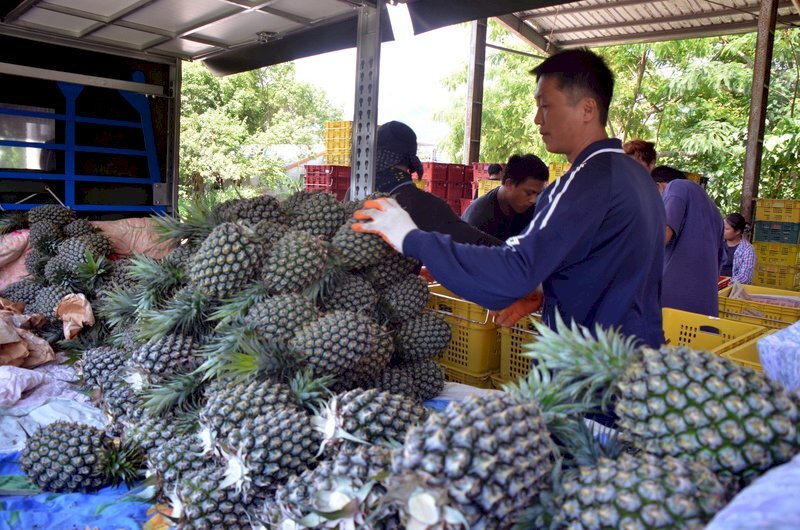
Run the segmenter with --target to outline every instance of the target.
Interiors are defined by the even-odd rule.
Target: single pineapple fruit
[[[375,314],[378,298],[378,294],[369,282],[359,276],[349,274],[345,274],[336,283],[331,292],[324,295],[322,301],[323,305],[326,310],[343,310],[361,313],[371,316]]]
[[[289,214],[294,211],[300,209],[302,204],[311,194],[305,191],[301,190],[293,193],[284,199],[281,203],[283,210]]]
[[[14,302],[20,302],[25,303],[27,309],[34,305],[37,295],[42,286],[28,277],[9,285],[0,293],[0,297],[5,298]]]
[[[254,324],[257,331],[261,336],[281,342],[285,342],[291,339],[295,332],[308,323],[316,320],[319,316],[319,312],[312,302],[300,294],[290,293],[270,297],[261,302],[255,303],[248,311],[245,318],[246,322]]]
[[[124,368],[129,355],[122,349],[101,346],[84,351],[78,365],[84,385],[90,388],[103,389],[107,388],[116,378],[119,371]]]
[[[443,369],[435,362],[427,360],[422,361],[398,364],[390,367],[372,379],[370,385],[376,388],[398,394],[402,394],[423,401],[435,398],[441,393],[444,387],[445,375]]]
[[[331,239],[345,221],[344,209],[332,194],[319,191],[314,192],[307,192],[307,197],[288,214],[288,221],[292,228],[306,232],[311,235],[327,239]]]
[[[220,222],[236,222],[240,213],[244,199],[240,198],[234,198],[215,205],[212,207],[213,217]]]
[[[244,420],[232,430],[224,441],[224,451],[230,453],[225,456],[231,469],[243,469],[242,481],[258,488],[274,488],[294,474],[302,472],[312,463],[320,447],[320,437],[311,424],[306,413],[292,406],[284,407],[278,406],[272,408],[265,414]]]
[[[57,421],[41,428],[29,437],[19,460],[20,466],[30,481],[44,491],[53,493],[66,492],[94,492],[109,484],[117,484],[123,481],[130,484],[137,478],[141,455],[137,450],[125,444],[118,446],[99,429],[92,426],[73,422]]]
[[[181,478],[175,492],[169,495],[174,500],[170,516],[178,520],[178,527],[184,530],[252,530],[252,517],[249,513],[257,507],[245,491],[232,485],[228,485],[225,469],[212,465],[189,472]]]
[[[377,234],[353,231],[352,225],[357,220],[351,219],[339,227],[332,239],[332,246],[338,250],[344,267],[348,269],[359,269],[375,265],[383,261],[395,250]]]
[[[106,291],[114,289],[132,289],[135,285],[133,279],[129,277],[128,272],[131,261],[130,259],[121,259],[113,262],[110,272],[103,279],[101,290]]]
[[[118,375],[115,380],[108,383],[105,390],[102,394],[103,410],[115,427],[121,428],[126,423],[133,422],[141,419],[145,414],[143,394],[129,383],[123,379],[121,375]]]
[[[419,313],[426,307],[429,297],[428,284],[419,276],[408,274],[397,283],[390,286],[381,292],[381,298],[379,304],[381,311],[390,322],[400,322],[406,320]]]
[[[392,251],[382,261],[375,265],[363,269],[362,274],[378,291],[382,291],[391,286],[398,283],[410,274],[416,274],[419,270],[421,266],[420,262],[414,258],[403,256],[402,254]]]
[[[58,246],[56,256],[62,260],[74,270],[79,263],[83,262],[86,258],[86,254],[87,250],[97,257],[101,255],[94,252],[88,242],[81,237],[74,237],[63,240]]]
[[[568,472],[561,483],[564,492],[555,499],[558,509],[554,518],[553,528],[583,529],[587,530],[649,528],[673,528],[702,530],[712,517],[727,504],[727,489],[714,473],[700,463],[642,453],[636,455],[624,454],[615,459],[600,458],[596,465],[582,466],[574,472]]]
[[[174,334],[163,338],[151,340],[132,353],[129,366],[133,371],[142,376],[146,384],[156,384],[172,376],[190,372],[199,365],[199,345],[193,337]]]
[[[411,362],[428,360],[442,353],[449,345],[451,338],[451,326],[440,316],[430,311],[424,311],[402,322],[394,332],[396,354],[395,359],[400,362]]]
[[[60,205],[46,205],[35,207],[28,211],[28,220],[31,225],[42,222],[49,222],[54,224],[59,227],[72,221],[73,214],[72,210]]]
[[[43,270],[43,275],[48,284],[56,286],[74,287],[72,280],[76,269],[79,262],[70,263],[67,259],[59,256],[55,256],[47,261]]]
[[[327,446],[335,447],[350,442],[366,444],[374,444],[389,441],[400,442],[410,428],[424,421],[427,416],[427,410],[418,403],[416,399],[375,389],[357,389],[335,395],[326,405],[320,414],[314,418],[314,423],[323,436],[323,448]]]
[[[357,371],[367,358],[371,357],[381,345],[381,336],[386,333],[370,318],[359,314],[346,311],[332,311],[313,322],[307,324],[296,333],[289,343],[291,348],[299,354],[316,375],[321,376],[331,375],[336,376],[346,376]],[[375,370],[383,368],[376,365]]]
[[[137,421],[132,422],[126,425],[122,433],[122,438],[128,442],[140,448],[143,454],[149,454],[155,449],[162,446],[168,441],[176,437],[180,429],[179,422],[174,414],[168,414],[161,417],[144,417]]]
[[[269,195],[261,195],[253,198],[230,201],[230,204],[226,203],[225,207],[220,209],[221,216],[225,222],[243,222],[253,226],[260,222],[265,221],[280,223],[284,220],[285,214],[278,199]]]
[[[398,495],[405,524],[428,528],[421,523],[443,524],[447,515],[446,508],[454,510],[465,519],[464,528],[489,528],[501,530],[513,527],[515,515],[528,506],[547,485],[553,465],[552,441],[539,409],[534,401],[520,401],[507,394],[497,393],[483,396],[472,395],[459,402],[451,402],[442,413],[431,415],[424,424],[413,428],[406,435],[404,446],[393,454],[392,474],[386,489]]]
[[[25,256],[25,267],[27,272],[32,276],[36,278],[45,278],[44,271],[49,259],[49,257],[36,248],[34,246]]]
[[[288,233],[274,245],[264,265],[262,272],[263,281],[270,291],[277,294],[300,292],[317,282],[324,275],[328,254],[328,250],[322,242],[313,236],[304,232],[293,230]]]
[[[84,234],[78,238],[87,244],[93,255],[97,257],[102,256],[109,256],[112,252],[112,245],[110,240],[105,236],[99,233],[93,232],[95,233]]]
[[[169,264],[182,270],[188,272],[190,267],[191,259],[196,250],[191,244],[182,244],[174,247],[167,255],[164,259]]]
[[[154,447],[148,454],[148,469],[157,476],[163,492],[170,493],[183,478],[193,472],[206,468],[212,463],[211,454],[206,452],[202,439],[196,434],[179,434],[165,440]]]
[[[660,457],[672,456],[703,463],[720,476],[731,475],[746,483],[773,466],[786,462],[798,451],[798,408],[783,387],[759,374],[710,353],[693,351],[687,348],[637,349],[632,338],[626,338],[614,331],[590,330],[573,325],[571,329],[559,320],[558,333],[540,324],[535,324],[542,337],[529,346],[531,358],[551,371],[561,373],[575,391],[574,401],[590,399],[599,392],[604,396],[603,406],[613,405],[619,429],[644,449]]]
[[[54,255],[58,246],[64,238],[63,234],[58,224],[46,221],[30,225],[29,238],[30,245],[47,255]]]
[[[258,239],[263,242],[265,250],[268,251],[286,234],[289,228],[285,225],[274,221],[262,221],[253,226],[253,230],[257,235]]]
[[[55,310],[61,301],[63,297],[70,293],[66,289],[59,287],[54,287],[44,287],[39,290],[32,308],[36,312],[41,313],[51,320],[56,320]]]
[[[80,236],[93,234],[98,231],[87,219],[77,219],[65,225],[62,230],[65,236],[69,238],[74,237],[80,237]]]
[[[256,275],[260,261],[260,246],[251,240],[251,233],[243,227],[232,223],[223,223],[216,227],[206,239],[192,258],[189,276],[192,283],[196,288],[217,298],[228,297],[245,286]]]

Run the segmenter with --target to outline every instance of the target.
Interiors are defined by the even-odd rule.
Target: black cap
[[[417,150],[417,137],[413,130],[407,125],[398,121],[391,121],[379,126],[377,133],[377,142],[376,149],[379,151],[387,151],[401,156],[401,160],[406,163],[415,172],[421,177],[423,173],[422,165],[416,154]]]

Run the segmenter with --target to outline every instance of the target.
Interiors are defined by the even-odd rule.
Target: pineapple
[[[609,529],[658,528],[703,529],[708,521],[727,504],[727,490],[714,473],[701,464],[672,457],[658,457],[645,453],[635,455],[623,454],[616,459],[601,457],[595,465],[584,465],[575,471],[567,473],[560,485],[564,492],[555,500],[558,506],[552,527],[591,530]]]
[[[120,428],[126,423],[136,421],[142,418],[145,414],[143,395],[119,375],[115,379],[106,385],[106,390],[102,393],[103,407],[104,411],[111,421],[115,428]]]
[[[442,368],[435,362],[429,360],[425,361],[398,364],[390,367],[371,380],[371,386],[394,393],[403,395],[424,401],[434,398],[440,394],[444,387],[445,376]]]
[[[56,249],[63,239],[63,235],[59,225],[48,221],[43,221],[31,225],[29,233],[29,239],[30,245],[47,255],[51,255],[55,254]]]
[[[114,382],[118,373],[125,365],[128,358],[128,354],[120,349],[102,346],[84,351],[79,363],[79,367],[83,382],[88,388],[104,389]]]
[[[50,320],[56,320],[55,310],[61,301],[63,297],[70,293],[66,289],[59,287],[43,287],[38,293],[31,309],[36,312],[41,313]]]
[[[82,235],[78,238],[87,244],[93,255],[98,256],[109,256],[112,252],[112,246],[110,240],[105,236],[99,233],[94,232]]]
[[[220,206],[219,213],[221,218],[227,222],[243,222],[253,226],[263,221],[267,221],[280,223],[285,219],[285,214],[278,200],[270,195],[263,195],[248,199],[236,199],[227,202]]]
[[[206,453],[202,439],[196,434],[179,434],[165,440],[148,453],[148,469],[157,476],[163,491],[168,492],[173,491],[181,479],[190,473],[206,468],[212,463],[210,454]]]
[[[122,438],[133,445],[140,448],[144,454],[148,454],[158,447],[161,447],[170,440],[174,439],[178,434],[180,430],[177,419],[174,414],[168,414],[164,416],[156,418],[145,417],[138,421],[132,422],[125,426],[122,434]]]
[[[508,529],[514,524],[513,517],[533,501],[546,484],[553,466],[554,448],[538,405],[532,401],[520,401],[505,393],[480,396],[472,395],[460,402],[451,402],[442,413],[431,415],[424,424],[413,428],[406,435],[404,446],[393,455],[392,472],[387,488],[391,495],[388,500],[399,505],[405,524],[419,528],[428,528],[454,518],[453,514],[460,514],[464,528]]]
[[[378,291],[382,291],[394,284],[398,283],[408,275],[417,273],[421,267],[421,263],[415,259],[393,251],[388,254],[387,257],[377,264],[363,269],[362,274]]]
[[[332,311],[313,322],[307,324],[297,332],[290,342],[290,347],[299,354],[316,375],[348,376],[353,374],[369,358],[375,355],[381,346],[382,336],[386,333],[371,319],[363,315],[346,311]],[[381,370],[382,366],[373,366],[372,370]]]
[[[114,289],[131,289],[135,286],[135,282],[128,276],[128,268],[131,263],[131,259],[122,259],[113,262],[113,264],[109,272],[103,280],[102,286],[101,290],[106,291]]]
[[[27,272],[32,276],[36,278],[44,278],[45,276],[44,271],[49,259],[49,257],[38,249],[34,247],[25,255],[25,267]]]
[[[190,372],[198,366],[199,345],[192,337],[181,335],[168,335],[163,338],[151,340],[132,353],[129,365],[136,373],[140,374],[147,384],[156,384],[175,375]]]
[[[0,235],[4,235],[19,230],[24,229],[28,227],[28,216],[26,211],[3,211],[0,215]]]
[[[408,274],[397,283],[391,285],[381,292],[381,298],[379,304],[381,310],[387,320],[391,322],[400,322],[408,319],[422,311],[427,304],[429,297],[427,283],[419,276]]]
[[[334,395],[320,414],[314,418],[314,423],[324,436],[323,447],[330,445],[338,446],[348,441],[359,443],[374,444],[387,441],[401,441],[410,428],[423,421],[427,416],[427,410],[416,401],[405,396],[372,389],[367,390],[357,389]]]
[[[192,283],[196,288],[217,298],[228,297],[245,286],[256,275],[261,258],[260,246],[251,240],[252,232],[232,223],[223,223],[216,227],[206,239],[192,258],[189,276]]]
[[[285,342],[292,338],[295,332],[308,323],[316,320],[319,316],[318,310],[310,300],[298,294],[291,293],[273,296],[255,304],[247,311],[245,321],[255,324],[255,328],[261,336],[281,342]]]
[[[78,237],[85,235],[94,234],[97,230],[87,219],[77,219],[63,226],[63,233],[67,238]]]
[[[339,251],[344,268],[352,269],[360,269],[378,264],[395,251],[379,235],[368,233],[352,231],[352,225],[357,220],[351,219],[346,223],[341,225],[333,237],[331,245]]]
[[[270,250],[287,232],[289,228],[285,225],[272,221],[261,221],[254,226],[253,230],[257,235],[260,241],[262,241],[266,251]]]
[[[73,217],[73,212],[69,209],[63,206],[57,205],[46,205],[35,207],[28,211],[28,220],[31,225],[42,222],[49,222],[54,224],[59,227],[71,222]]]
[[[440,354],[448,347],[451,337],[451,327],[441,316],[429,311],[424,311],[401,323],[395,331],[394,336],[396,353],[395,359],[400,362],[410,362],[428,360]]]
[[[595,334],[574,324],[571,329],[559,321],[557,333],[537,323],[541,338],[528,347],[534,360],[550,370],[562,373],[575,391],[574,401],[591,400],[601,393],[604,407],[614,403],[619,429],[641,447],[659,457],[672,456],[703,463],[720,476],[734,476],[745,484],[773,466],[786,462],[798,451],[798,407],[781,386],[752,371],[709,353],[694,351],[686,348],[636,349],[632,338],[626,339],[614,331],[595,330]]]
[[[289,212],[289,223],[293,228],[324,239],[331,239],[345,221],[344,210],[342,206],[333,195],[320,191],[306,192],[306,197]]]
[[[5,298],[14,302],[21,302],[25,303],[27,309],[34,305],[38,293],[42,286],[28,278],[24,278],[24,279],[9,285],[0,293],[0,297]]]
[[[376,307],[378,300],[378,294],[369,282],[359,276],[350,274],[346,274],[336,283],[331,292],[324,296],[322,301],[326,310],[344,310],[363,313],[371,316],[375,314]]]
[[[276,294],[282,294],[302,291],[321,279],[323,275],[328,256],[328,251],[321,241],[311,235],[298,231],[290,231],[274,245],[264,265],[262,272],[263,281],[269,290]]]
[[[99,429],[95,427],[73,422],[57,421],[41,428],[29,437],[19,460],[20,466],[30,481],[44,491],[56,493],[63,492],[94,492],[109,484],[117,484],[123,480],[130,485],[137,476],[141,457],[137,450],[125,444],[118,446]]]

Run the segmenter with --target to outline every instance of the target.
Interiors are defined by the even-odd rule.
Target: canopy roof
[[[0,33],[21,36],[35,35],[49,40],[131,55],[202,60],[216,73],[223,75],[356,46],[358,7],[370,0],[0,0]],[[552,51],[560,47],[590,46],[717,35],[756,30],[759,0],[407,0],[415,32],[420,33],[464,21],[496,16],[536,47]],[[780,0],[779,23],[800,22],[795,0]],[[384,16],[386,41],[393,38],[388,18]]]

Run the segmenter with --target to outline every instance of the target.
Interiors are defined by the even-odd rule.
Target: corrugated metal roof
[[[0,33],[18,36],[35,36],[48,40],[132,55],[138,54],[195,60],[207,59],[210,67],[219,73],[226,74],[302,57],[354,46],[356,41],[358,7],[371,0],[5,0],[0,0]],[[756,30],[759,0],[486,0],[482,2],[466,2],[462,0],[407,0],[417,33],[473,18],[500,15],[526,5],[529,9],[500,17],[539,48],[591,46],[725,34]],[[780,0],[779,23],[798,23],[800,19],[792,0]],[[387,19],[385,27],[385,40],[392,38]]]
[[[557,6],[526,10],[515,14],[524,24],[544,38],[546,43],[559,48],[592,47],[635,42],[650,42],[756,31],[761,0],[581,0]],[[800,18],[792,0],[779,0],[778,24],[798,24]]]

